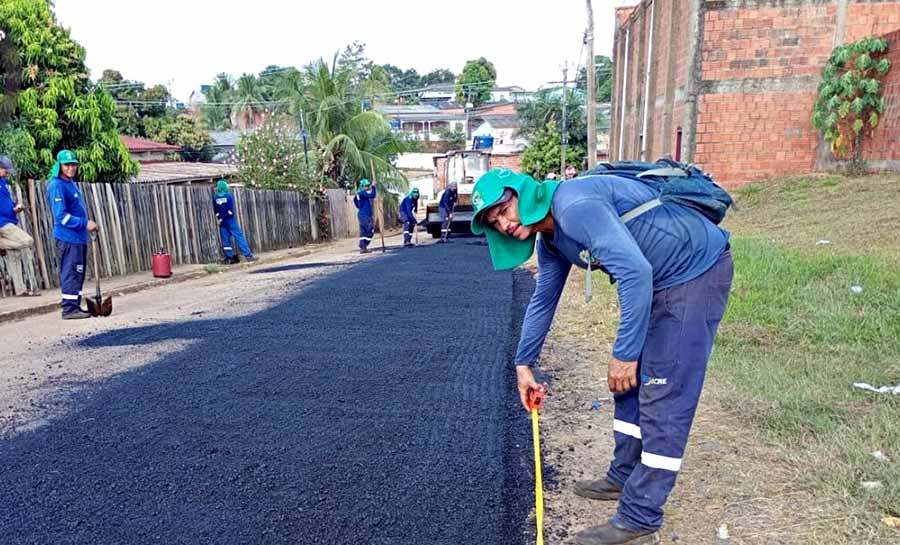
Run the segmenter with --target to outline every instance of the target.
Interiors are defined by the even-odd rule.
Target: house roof
[[[236,146],[238,143],[243,133],[241,131],[233,130],[226,130],[222,131],[210,131],[209,134],[214,146]]]
[[[519,128],[521,124],[517,115],[492,115],[488,116],[478,116],[484,122],[490,123],[491,127],[498,129],[513,128]]]
[[[386,105],[377,105],[376,110],[385,116],[392,119],[399,119],[403,121],[417,121],[421,122],[434,121],[446,121],[461,120],[465,119],[465,114],[461,112],[443,110],[429,105],[406,105],[402,106]]]
[[[138,175],[131,180],[134,183],[168,184],[194,182],[212,182],[218,179],[235,175],[238,169],[233,165],[212,163],[174,162],[159,162],[142,164]]]
[[[178,146],[125,135],[119,135],[119,137],[130,153],[155,152],[175,152],[182,149]]]

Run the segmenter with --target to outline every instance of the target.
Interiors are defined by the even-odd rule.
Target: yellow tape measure
[[[535,504],[537,545],[543,545],[543,506],[542,471],[540,448],[539,417],[539,410],[542,406],[545,393],[543,390],[532,390],[529,391],[528,404],[531,410],[533,438],[533,443],[535,467]]]

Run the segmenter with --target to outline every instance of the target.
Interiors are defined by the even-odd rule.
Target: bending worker
[[[442,195],[439,204],[439,210],[441,222],[441,238],[439,242],[445,243],[449,241],[452,220],[456,202],[458,198],[457,187],[456,183],[452,181]]]
[[[617,513],[605,524],[581,531],[574,542],[584,545],[602,545],[655,543],[663,520],[663,506],[677,479],[717,329],[727,304],[733,272],[727,233],[693,209],[668,201],[625,222],[619,217],[656,198],[659,192],[638,181],[616,176],[588,176],[573,184],[546,181],[539,184],[528,176],[496,168],[483,175],[474,188],[472,232],[486,234],[494,269],[512,269],[529,259],[537,245],[539,276],[524,319],[515,361],[519,394],[524,406],[529,390],[546,388],[534,380],[533,371],[572,265],[601,269],[617,282],[621,318],[608,369],[608,387],[614,395],[614,458],[603,478],[575,483],[575,493],[594,500],[618,500]]]
[[[359,232],[359,246],[361,254],[369,253],[368,245],[372,242],[374,235],[373,203],[377,193],[375,183],[364,178],[359,181],[358,190],[353,200],[354,204],[358,210]]]
[[[80,308],[81,293],[85,276],[88,232],[97,232],[100,228],[95,222],[88,219],[86,210],[82,202],[82,196],[74,181],[79,164],[75,153],[69,150],[61,150],[54,165],[48,186],[48,197],[54,220],[53,234],[56,241],[56,247],[60,260],[60,284],[62,295],[62,319],[87,319],[91,315]]]
[[[38,295],[32,248],[34,244],[33,238],[19,226],[17,215],[24,207],[13,199],[7,177],[15,174],[15,170],[10,159],[0,154],[0,250],[19,251],[24,265],[25,277],[23,280],[22,269],[17,260],[9,260],[8,267],[14,291],[17,295],[30,296]]]
[[[403,223],[404,246],[409,247],[413,246],[412,239],[417,227],[417,222],[415,214],[417,211],[418,201],[420,194],[418,188],[413,188],[411,191],[401,202],[399,210],[400,218]]]
[[[228,183],[223,179],[217,182],[216,190],[213,203],[225,256],[224,264],[239,264],[239,259],[234,251],[231,240],[233,236],[246,261],[251,262],[258,260],[252,253],[251,249],[237,220],[234,208],[234,199],[229,189]]]

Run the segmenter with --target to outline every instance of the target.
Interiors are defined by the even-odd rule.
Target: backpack
[[[662,158],[653,163],[634,161],[624,161],[609,163],[599,163],[584,175],[614,175],[638,181],[658,191],[658,197],[641,205],[622,215],[620,219],[625,223],[665,202],[673,202],[696,210],[712,222],[718,225],[724,218],[729,207],[734,207],[734,201],[727,191],[714,182],[712,177],[694,165],[688,165],[666,158]]]

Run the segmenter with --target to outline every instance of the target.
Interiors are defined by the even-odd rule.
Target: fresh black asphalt
[[[42,427],[0,440],[0,544],[196,544],[513,545],[534,540],[527,515],[534,502],[529,417],[518,405],[510,362],[531,280],[526,274],[491,271],[485,246],[463,242],[394,252],[347,267],[323,269],[322,276],[263,311],[239,318],[196,320],[111,331],[82,341],[87,347],[129,346],[134,350],[169,339],[191,339],[191,344],[143,367],[83,389],[67,403],[68,410]]]

